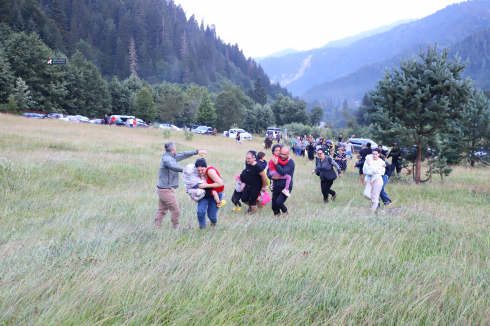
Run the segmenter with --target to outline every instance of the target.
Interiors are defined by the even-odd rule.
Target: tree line
[[[269,101],[274,101],[276,94],[291,95],[277,83],[272,84],[260,65],[250,58],[246,58],[238,45],[227,44],[220,39],[214,26],[205,25],[203,20],[199,24],[193,16],[187,18],[184,9],[172,0],[165,1],[155,0],[110,0],[104,1],[58,0],[0,0],[0,23],[7,25],[15,33],[25,32],[29,36],[35,33],[56,58],[71,58],[78,52],[95,66],[104,80],[110,81],[114,75],[121,81],[134,74],[150,84],[158,84],[164,81],[182,84],[195,84],[206,87],[217,93],[224,84],[239,85],[246,91],[252,88],[253,82],[257,77],[261,78]],[[15,50],[10,46],[6,51]]]

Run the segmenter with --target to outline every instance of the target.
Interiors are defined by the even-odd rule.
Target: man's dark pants
[[[274,213],[274,215],[278,215],[282,211],[283,213],[287,212],[287,208],[284,204],[288,198],[283,192],[284,188],[275,186],[274,188],[273,186],[273,194],[271,202],[272,202],[272,209]]]

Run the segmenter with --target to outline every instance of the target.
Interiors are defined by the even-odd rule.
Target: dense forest
[[[384,68],[389,67],[393,65],[398,66],[399,60],[405,55],[401,53],[388,60],[365,66],[355,72],[329,82],[320,84],[308,90],[301,98],[309,102],[311,106],[318,105],[322,106],[327,112],[330,111],[329,105],[332,101],[337,104],[346,99],[351,103],[363,97],[365,93],[374,88],[376,81],[382,78]],[[462,74],[463,78],[469,77],[473,80],[475,88],[486,89],[490,89],[490,28],[477,32],[463,39],[462,41],[448,47],[451,56],[456,55],[460,57],[463,62],[468,61],[468,65]],[[404,53],[412,55],[419,52],[421,46],[423,51],[427,50],[429,43],[422,43],[419,45],[414,45],[405,49]],[[437,45],[438,50],[442,51],[443,47]]]
[[[184,9],[172,0],[107,0],[101,1],[87,0],[21,0],[0,0],[0,21],[10,27],[13,32],[37,33],[42,41],[59,56],[70,58],[78,51],[89,61],[94,64],[107,82],[115,75],[121,80],[134,74],[151,84],[166,82],[187,84],[194,83],[218,92],[225,83],[241,86],[244,91],[251,90],[253,81],[260,77],[271,101],[279,94],[290,96],[286,89],[277,84],[272,84],[260,65],[250,58],[246,59],[238,45],[225,44],[219,37],[214,26],[205,25],[203,21],[197,22],[194,16],[187,19]]]

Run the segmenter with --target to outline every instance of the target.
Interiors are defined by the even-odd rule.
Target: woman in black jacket
[[[311,162],[312,161],[315,159],[314,154],[316,150],[315,142],[313,141],[307,146],[308,158]]]
[[[324,202],[328,204],[328,195],[331,195],[333,201],[337,196],[337,192],[331,190],[331,185],[332,187],[334,180],[338,177],[334,170],[334,166],[337,170],[338,176],[342,177],[341,171],[338,165],[331,157],[327,156],[321,147],[317,152],[318,157],[316,160],[316,164],[315,168],[311,173],[319,175],[321,182],[321,190],[324,198]]]

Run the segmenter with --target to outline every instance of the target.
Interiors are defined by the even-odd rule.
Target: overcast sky
[[[218,35],[226,42],[237,43],[247,57],[256,57],[268,55],[274,52],[288,48],[293,48],[297,50],[306,50],[323,46],[330,41],[346,37],[403,19],[425,17],[453,3],[464,2],[460,0],[358,0],[301,0],[297,1],[285,0],[174,0],[177,4],[181,4],[189,19],[193,13],[199,23],[204,16],[205,24],[215,24]]]

